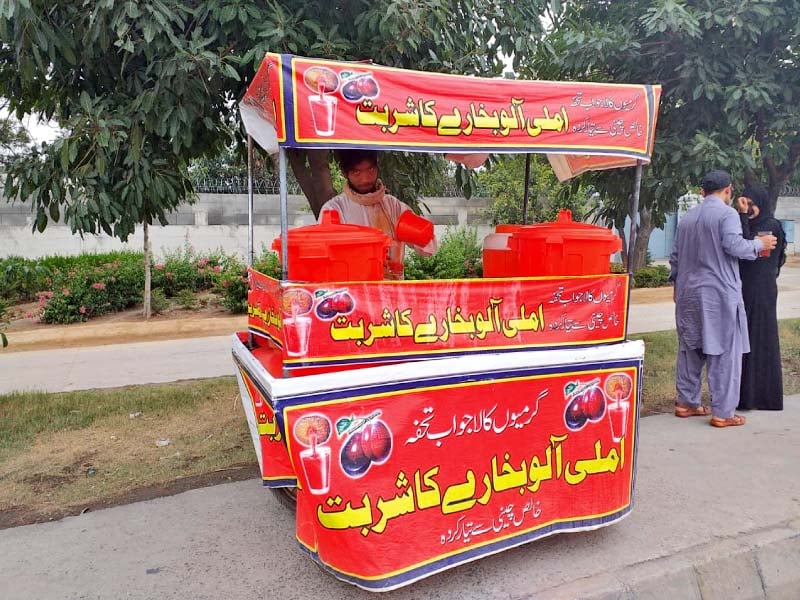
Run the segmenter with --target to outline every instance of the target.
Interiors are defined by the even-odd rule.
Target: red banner
[[[297,536],[307,551],[340,578],[372,590],[391,589],[452,566],[559,531],[596,528],[623,517],[631,509],[641,358],[609,363],[442,376],[418,381],[365,386],[330,392],[310,402],[302,396],[281,402],[289,452],[298,480]]]
[[[611,343],[624,340],[628,299],[628,277],[624,274],[570,277],[503,279],[306,284],[282,283],[251,270],[251,291],[249,297],[249,325],[252,331],[266,336],[283,349],[285,367],[290,368],[417,359],[466,353]]]
[[[266,487],[287,487],[296,485],[296,478],[287,451],[284,436],[272,406],[273,401],[266,392],[260,390],[255,378],[248,373],[241,365],[237,363],[237,378],[240,389],[240,394],[258,459],[263,482]]]
[[[491,79],[398,69],[371,64],[309,59],[286,55],[268,54],[242,102],[247,130],[270,152],[276,151],[278,143],[292,147],[355,147],[447,152],[514,151],[623,156],[650,161],[661,86],[568,82],[524,81],[499,78]],[[271,136],[259,136],[259,127],[249,119],[251,111],[275,130]]]

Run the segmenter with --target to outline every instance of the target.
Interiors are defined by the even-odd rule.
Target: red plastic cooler
[[[484,245],[484,277],[540,276],[567,276],[604,274],[609,272],[610,256],[621,249],[621,239],[607,228],[573,221],[570,210],[560,210],[556,221],[525,226],[517,225],[497,226],[496,233],[486,237]],[[502,247],[504,241],[507,247]]]
[[[509,244],[516,261],[518,274],[524,276],[566,276],[604,274],[609,272],[610,255],[621,249],[621,239],[607,228],[580,222],[573,222],[570,209],[560,210],[556,221],[523,227],[511,236]]]
[[[288,278],[293,281],[323,282],[328,281],[374,281],[384,279],[384,266],[387,250],[391,244],[391,238],[379,229],[351,224],[341,224],[338,213],[334,211],[325,211],[322,215],[322,223],[296,228],[288,231]],[[273,241],[272,248],[281,254],[281,236]]]

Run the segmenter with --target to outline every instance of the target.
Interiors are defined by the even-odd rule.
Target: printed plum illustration
[[[341,92],[344,99],[350,102],[357,102],[363,99],[372,99],[378,96],[379,90],[377,82],[369,72],[365,74],[355,75],[345,81],[341,88]]]
[[[337,434],[346,437],[340,453],[340,462],[342,469],[349,477],[356,478],[361,477],[370,468],[373,463],[379,465],[387,461],[391,453],[393,444],[391,431],[385,422],[379,419],[380,410],[365,417],[344,417],[339,419],[336,424]]]
[[[568,403],[565,415],[565,423],[569,429],[574,430],[580,429],[585,425],[587,418],[584,414],[581,406],[578,401],[580,397],[576,396]]]
[[[362,431],[357,431],[347,438],[342,448],[340,459],[342,468],[346,474],[352,477],[359,477],[367,471],[371,463],[371,459],[366,455],[364,449]]]
[[[390,431],[384,422],[380,420],[375,420],[366,425],[361,432],[361,441],[364,453],[371,461],[379,464],[385,461],[389,456],[392,446],[392,439]]]
[[[599,387],[593,386],[583,393],[580,401],[581,405],[581,410],[588,420],[595,421],[601,419],[605,411],[605,398],[602,391]]]
[[[606,407],[605,397],[601,388],[595,385],[593,385],[574,395],[566,406],[564,420],[567,427],[571,430],[579,430],[589,421],[593,422],[598,421],[604,416]]]
[[[355,305],[354,301],[351,295],[344,290],[341,290],[325,295],[318,303],[315,310],[318,317],[324,320],[329,320],[340,314],[348,314],[354,309]]]

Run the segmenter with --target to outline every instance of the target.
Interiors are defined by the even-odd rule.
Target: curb
[[[139,321],[108,323],[90,323],[51,327],[16,332],[6,331],[10,344],[0,354],[22,351],[61,348],[90,345],[95,346],[134,342],[228,335],[239,329],[244,329],[248,326],[246,314],[198,319],[190,317],[175,319],[154,320],[149,322]]]
[[[654,599],[709,600],[743,600],[754,599],[797,600],[800,584],[800,518],[756,531],[695,546],[682,553],[634,564],[611,573],[599,573],[528,596],[523,600],[635,600]]]

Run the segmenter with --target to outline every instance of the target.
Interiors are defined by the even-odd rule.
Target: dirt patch
[[[134,342],[225,335],[246,328],[247,320],[245,315],[233,315],[219,305],[209,301],[191,311],[174,306],[146,321],[142,316],[140,307],[94,318],[86,322],[67,325],[54,325],[41,323],[36,316],[38,305],[33,303],[15,305],[9,310],[10,322],[4,329],[9,339],[9,346],[0,352],[12,352],[58,348],[93,346]],[[208,299],[202,295],[198,295],[199,304]]]
[[[667,287],[647,288],[640,288],[631,290],[631,296],[630,294],[631,303],[642,304],[651,304],[669,302],[673,301],[673,286],[665,286]]]
[[[230,482],[239,481],[259,477],[259,472],[257,462],[233,465],[212,472],[178,478],[164,483],[141,486],[113,496],[61,507],[13,506],[0,511],[0,530],[7,528],[57,520],[70,516],[76,516],[92,510],[96,510],[173,495],[194,489]]]

